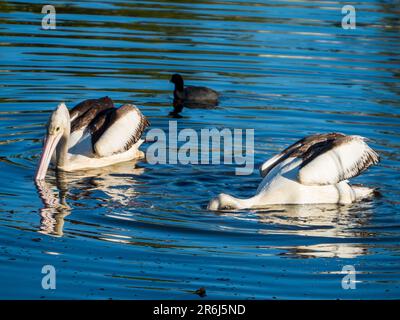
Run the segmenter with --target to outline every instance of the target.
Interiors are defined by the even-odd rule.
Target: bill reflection
[[[75,205],[81,206],[82,202],[86,202],[90,199],[92,206],[94,202],[98,202],[98,206],[114,208],[135,204],[135,198],[138,194],[136,187],[139,183],[135,178],[144,172],[144,168],[135,168],[135,164],[131,162],[127,162],[108,167],[81,172],[69,173],[58,171],[55,176],[55,179],[36,181],[36,188],[43,205],[39,210],[41,218],[40,223],[39,232],[48,235],[60,237],[64,235],[64,230],[65,218],[72,213]]]

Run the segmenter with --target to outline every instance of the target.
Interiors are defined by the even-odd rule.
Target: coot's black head
[[[170,82],[171,82],[177,85],[183,85],[183,79],[181,75],[179,74],[173,74],[170,80]]]

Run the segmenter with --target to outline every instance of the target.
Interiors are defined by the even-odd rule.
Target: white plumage
[[[51,157],[51,160],[59,170],[70,171],[102,167],[134,159],[143,158],[144,154],[138,148],[143,142],[141,136],[144,130],[150,124],[135,105],[127,104],[115,109],[111,98],[105,97],[100,99],[85,100],[69,111],[62,102],[51,115],[47,127],[47,133],[43,151],[35,178],[37,180],[44,180]]]
[[[140,137],[141,133],[142,119],[143,117],[139,110],[133,105],[125,105],[116,110],[115,121],[111,124],[94,145],[94,150],[98,156],[103,157],[111,156],[112,154],[124,151],[129,143],[136,138],[136,141],[131,142],[137,142],[137,137]],[[125,138],[121,138],[122,134]]]
[[[298,141],[279,154],[266,161],[260,168],[260,172],[263,179],[254,196],[248,199],[239,199],[223,193],[211,200],[208,206],[209,210],[260,208],[275,204],[299,204],[336,203],[347,204],[371,195],[374,190],[370,188],[349,185],[347,179],[358,175],[372,165],[378,163],[379,155],[367,145],[365,138],[358,136],[348,136],[338,133],[329,133],[309,136]]]
[[[307,185],[332,185],[344,180],[354,177],[367,168],[371,163],[376,163],[379,158],[375,151],[370,148],[365,142],[366,139],[360,136],[346,136],[337,138],[335,141],[327,145],[326,151],[317,155],[313,160],[303,163],[299,171],[298,178],[300,183]]]

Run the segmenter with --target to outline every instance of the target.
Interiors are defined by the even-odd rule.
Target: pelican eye
[[[60,127],[56,127],[56,132],[60,131]]]

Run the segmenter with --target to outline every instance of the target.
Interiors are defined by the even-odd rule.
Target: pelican
[[[379,155],[366,144],[367,138],[354,135],[349,136],[339,133],[327,133],[308,136],[298,141],[264,163],[260,168],[260,172],[263,179],[254,196],[248,199],[239,199],[226,194],[221,194],[209,202],[208,210],[245,209],[258,208],[276,204],[348,204],[360,199],[373,195],[375,190],[367,187],[350,185],[347,180],[358,175],[374,164],[379,163]]]
[[[131,104],[126,104],[116,109],[112,100],[108,96],[98,99],[91,99],[83,101],[69,111],[63,102],[53,111],[47,125],[47,132],[44,142],[43,150],[34,180],[44,180],[50,161],[59,169],[65,171],[71,171],[102,167],[121,162],[144,157],[144,153],[138,149],[144,140],[140,137],[149,123],[137,107]]]

